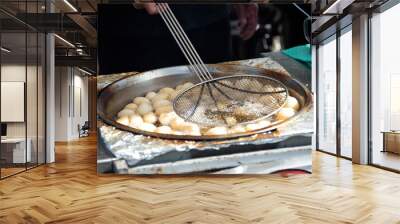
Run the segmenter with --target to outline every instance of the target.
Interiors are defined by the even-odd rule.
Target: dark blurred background
[[[258,24],[257,29],[250,39],[244,40],[239,36],[238,17],[233,5],[171,5],[172,9],[205,63],[215,63],[232,60],[246,59],[260,57],[262,53],[277,51],[308,43],[303,30],[310,30],[304,22],[307,17],[297,8],[291,4],[283,5],[258,5]],[[186,64],[186,60],[159,15],[149,15],[145,10],[126,5],[98,5],[98,52],[99,74],[106,74],[133,71],[144,71],[163,67]],[[311,4],[299,5],[306,12],[311,12]]]

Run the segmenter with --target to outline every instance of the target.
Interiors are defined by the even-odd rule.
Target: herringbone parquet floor
[[[57,145],[57,163],[43,166],[19,175],[0,181],[0,223],[119,223],[287,223],[368,223],[375,224],[400,223],[400,175],[375,168],[366,166],[353,165],[348,161],[320,153],[314,153],[314,173],[310,175],[301,175],[286,177],[274,175],[257,176],[191,177],[168,177],[96,176],[96,142],[94,136],[80,141]]]

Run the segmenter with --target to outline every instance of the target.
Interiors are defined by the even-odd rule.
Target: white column
[[[360,17],[353,19],[352,30],[353,30],[352,41],[352,48],[353,52],[352,59],[353,69],[352,90],[353,97],[352,106],[352,145],[353,149],[352,154],[352,159],[354,163],[363,164],[368,164],[368,15],[361,15]]]
[[[55,130],[55,42],[53,34],[50,33],[46,35],[46,97],[46,147],[46,163],[51,163],[55,161],[55,146],[54,142]],[[50,12],[54,11],[54,7],[51,1],[46,1],[47,12]]]
[[[47,115],[46,120],[47,124],[46,128],[47,132],[46,140],[47,144],[46,155],[46,163],[50,163],[55,161],[55,147],[54,143],[55,125],[55,66],[55,57],[54,50],[55,46],[54,41],[54,34],[47,34],[46,39],[47,50],[46,55],[47,64],[46,88],[46,99],[47,103],[46,114]]]

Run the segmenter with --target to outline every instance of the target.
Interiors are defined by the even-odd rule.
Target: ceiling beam
[[[87,67],[94,71],[96,71],[97,66],[97,62],[96,58],[88,56],[55,56],[55,65],[58,66],[85,67]]]
[[[54,3],[55,7],[59,9],[63,12],[80,27],[85,33],[88,37],[86,41],[87,41],[90,46],[92,47],[96,46],[97,42],[96,40],[97,38],[97,32],[96,28],[92,26],[88,20],[83,16],[81,14],[78,7],[78,12],[77,12],[67,4],[63,1],[54,1]],[[67,2],[72,5],[72,0],[71,2]],[[73,5],[74,8],[77,7]]]

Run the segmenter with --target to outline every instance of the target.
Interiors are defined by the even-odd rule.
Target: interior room
[[[396,98],[400,91],[400,70],[397,54],[400,50],[399,38],[400,4],[398,0],[360,1],[351,0],[275,1],[260,3],[244,1],[218,2],[226,9],[224,18],[229,30],[220,45],[208,41],[199,53],[229,47],[230,57],[213,61],[204,56],[207,66],[199,69],[226,68],[238,66],[235,73],[273,70],[287,79],[278,79],[299,104],[285,125],[276,115],[289,104],[287,99],[271,117],[277,119],[245,136],[238,135],[228,139],[194,139],[170,126],[171,136],[156,135],[153,129],[142,130],[132,125],[133,115],[129,114],[126,124],[110,121],[104,112],[110,113],[114,120],[120,119],[121,106],[139,101],[130,95],[108,97],[113,91],[130,85],[126,94],[138,91],[155,107],[148,94],[150,90],[160,94],[167,81],[156,81],[151,77],[179,68],[186,75],[197,74],[195,70],[184,69],[191,61],[181,55],[183,61],[174,61],[197,38],[188,29],[189,39],[180,32],[174,33],[184,40],[182,50],[173,42],[157,55],[149,53],[151,46],[164,47],[162,42],[151,45],[160,29],[155,24],[160,23],[171,41],[176,41],[167,28],[180,28],[172,23],[166,3],[123,0],[1,0],[0,5],[0,112],[1,133],[0,156],[0,223],[305,223],[400,223],[400,193],[400,101]],[[184,18],[190,22],[181,24],[185,27],[208,20],[200,16],[201,10],[188,15],[182,3],[168,2],[178,19]],[[242,31],[251,25],[255,31],[247,39]],[[144,24],[140,17],[151,18],[152,26],[137,28]],[[207,3],[199,1],[189,7],[203,7]],[[154,122],[152,127],[162,123],[160,113]],[[119,106],[107,110],[105,101]],[[136,119],[144,121],[144,114],[138,112]],[[165,99],[173,103],[174,99],[169,92]],[[221,133],[232,134],[230,127]],[[222,31],[213,27],[214,35]],[[152,84],[139,85],[144,80]],[[291,87],[293,82],[301,84]],[[235,147],[227,147],[234,142]]]
[[[6,177],[32,168],[45,163],[45,98],[45,76],[43,67],[45,63],[44,42],[45,36],[33,30],[26,30],[26,32],[18,32],[2,33],[1,38],[2,47],[1,66],[1,129],[2,133],[1,148],[1,178]]]
[[[371,133],[372,147],[371,162],[376,165],[398,170],[400,169],[399,139],[400,119],[399,120],[400,106],[399,101],[397,97],[399,93],[400,79],[399,73],[400,69],[399,65],[395,63],[396,53],[399,48],[398,44],[394,44],[399,36],[399,33],[392,30],[393,22],[399,19],[400,8],[398,5],[380,14],[374,14],[371,20],[372,39],[371,48],[372,53],[371,84]]]

